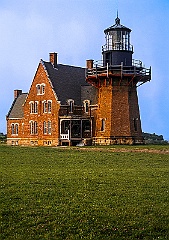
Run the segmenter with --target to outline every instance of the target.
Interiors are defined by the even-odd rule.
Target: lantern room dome
[[[130,32],[131,32],[131,29],[127,27],[123,26],[125,25],[120,24],[120,18],[117,16],[115,20],[115,24],[104,30],[104,33],[108,33],[109,31],[124,30]]]

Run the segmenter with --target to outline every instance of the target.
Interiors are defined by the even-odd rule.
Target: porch
[[[80,118],[73,118],[67,117],[63,117],[61,118],[60,119],[60,145],[64,145],[75,146],[78,144],[82,143],[85,145],[89,145],[91,144],[92,132],[92,119]]]

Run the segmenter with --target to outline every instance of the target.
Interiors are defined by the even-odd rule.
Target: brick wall
[[[10,119],[7,124],[8,130],[8,145],[15,141],[17,144],[26,145],[59,145],[59,127],[58,122],[60,105],[56,98],[55,94],[51,86],[45,71],[41,63],[40,63],[31,86],[25,103],[23,107],[24,114],[24,118],[21,120],[14,120]],[[43,113],[43,102],[50,100],[52,104],[51,105],[51,112]],[[11,123],[14,122],[19,123],[19,130],[17,135],[11,133]],[[31,120],[33,122],[37,122],[37,132],[34,134],[30,134],[31,129],[30,128],[30,124]],[[51,122],[51,133],[44,134],[44,120],[48,125],[48,122]],[[30,113],[30,102],[37,102],[37,113]],[[37,94],[37,85],[44,86],[44,92],[42,95],[42,88],[40,94]]]
[[[94,140],[94,144],[103,144],[105,145],[118,143],[125,144],[132,144],[138,141],[142,142],[142,137],[140,116],[138,102],[136,87],[128,86],[128,79],[123,79],[123,81],[120,85],[118,79],[113,79],[113,81],[106,81],[106,79],[99,83],[100,85],[98,97],[98,107],[96,121],[96,126]],[[106,120],[105,121],[105,128],[102,132],[102,119]],[[108,83],[112,82],[112,84]]]

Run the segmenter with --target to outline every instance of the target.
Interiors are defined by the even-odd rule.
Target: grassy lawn
[[[12,239],[29,240],[35,239],[48,240],[75,240],[84,239],[88,240],[92,239],[97,240],[144,239],[148,240],[159,239],[169,239],[169,154],[158,153],[132,152],[120,152],[102,151],[105,147],[96,151],[88,149],[68,148],[50,148],[10,147],[5,145],[0,147],[0,183],[1,193],[0,202],[1,234],[0,239],[5,240],[14,240]],[[169,146],[148,146],[149,149],[169,150]],[[128,150],[137,147],[126,147]],[[147,146],[141,146],[140,149],[147,148]],[[119,149],[122,147],[114,147]]]

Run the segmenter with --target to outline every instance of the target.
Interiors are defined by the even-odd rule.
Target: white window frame
[[[48,105],[47,103],[48,110],[47,108],[49,114],[50,113],[52,112],[52,100],[48,100]]]
[[[47,134],[47,125],[45,120],[43,123],[43,134]]]
[[[36,87],[37,95],[44,95],[45,93],[45,83],[40,83],[42,84],[37,84]]]
[[[37,114],[38,112],[38,101],[31,101],[29,102],[30,108],[30,113],[33,114]]]
[[[88,113],[89,112],[90,100],[85,100],[83,101],[85,112],[86,113]],[[88,106],[87,107],[87,105],[88,105]]]
[[[34,104],[34,113],[38,113],[38,101],[35,101]]]
[[[15,133],[15,124],[13,122],[11,125],[11,134],[14,135]]]
[[[15,134],[18,135],[19,129],[19,124],[17,122],[15,125]]]
[[[48,121],[48,134],[51,134],[52,130],[51,123],[51,121]]]
[[[45,99],[42,103],[43,107],[43,113],[47,113],[48,108],[48,104],[46,100]]]
[[[68,99],[67,102],[69,104],[70,108],[70,113],[73,113],[74,101],[73,99]]]
[[[41,95],[44,95],[45,93],[45,84],[43,82],[41,85]]]
[[[19,124],[17,123],[12,123],[11,126],[11,135],[18,135],[19,131]]]
[[[38,122],[36,121],[31,120],[29,123],[30,123],[30,134],[33,135],[37,135],[38,133]]]

